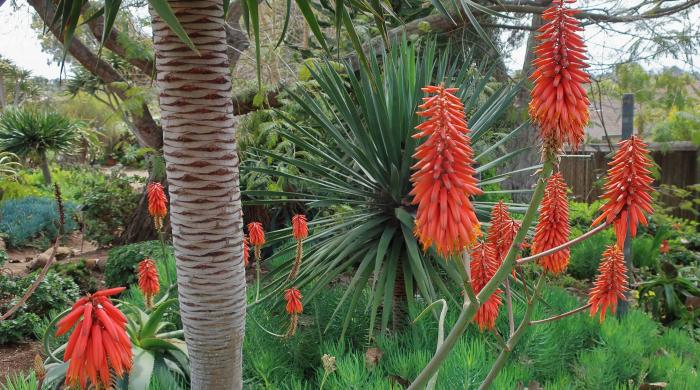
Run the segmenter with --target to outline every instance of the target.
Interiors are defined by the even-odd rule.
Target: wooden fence
[[[601,195],[605,175],[611,155],[608,144],[590,144],[584,146],[580,151],[568,153],[562,157],[560,168],[565,180],[572,190],[573,198],[579,201],[593,202]],[[654,160],[661,172],[660,179],[654,185],[666,184],[682,187],[700,183],[700,171],[698,155],[698,147],[689,142],[672,142],[660,144],[653,143],[649,145]],[[675,209],[672,214],[685,218],[700,220],[689,211],[685,210]],[[679,205],[679,199],[666,195],[662,195],[662,201],[669,205]]]

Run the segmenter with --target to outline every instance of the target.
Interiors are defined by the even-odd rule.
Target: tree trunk
[[[39,161],[43,176],[44,182],[44,184],[49,185],[52,183],[51,174],[48,159],[45,151],[41,151],[40,153],[39,151]]]
[[[538,128],[528,123],[526,128],[522,130],[511,143],[512,150],[519,149],[526,145],[533,145],[532,149],[514,156],[508,169],[515,170],[526,168],[540,163],[541,150],[536,146],[540,144]],[[537,43],[536,37],[537,31],[544,23],[540,14],[533,14],[531,24],[531,31],[528,36],[526,53],[522,68],[522,77],[527,78],[533,71],[532,61],[534,60],[534,49]],[[509,189],[527,189],[532,188],[535,183],[537,176],[533,175],[533,171],[527,171],[515,174],[507,181],[503,185]],[[525,114],[523,117],[525,121],[529,121],[527,110],[529,100],[530,88],[529,82],[526,87],[522,88],[516,98],[515,104],[517,108],[524,110]],[[513,193],[513,200],[525,203],[529,203],[530,193]],[[544,5],[548,5],[551,1],[545,0],[539,2]]]
[[[245,325],[246,293],[245,277],[242,259],[242,217],[239,186],[239,164],[233,124],[231,83],[223,15],[223,5],[221,1],[201,0],[197,1],[169,1],[170,6],[199,51],[193,52],[152,12],[157,80],[159,90],[167,176],[171,205],[170,215],[177,268],[180,308],[191,365],[191,389],[242,389],[242,345]]]

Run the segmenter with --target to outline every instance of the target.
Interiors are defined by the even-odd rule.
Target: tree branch
[[[105,83],[107,88],[122,99],[127,98],[124,90],[109,85],[116,82],[125,83],[124,79],[110,64],[98,57],[84,44],[75,36],[68,48],[68,52],[85,68]],[[133,121],[138,131],[135,135],[141,145],[160,150],[163,144],[162,129],[154,120],[146,103],[143,103],[138,111],[130,111]],[[27,0],[28,4],[32,6],[44,23],[48,27],[59,42],[64,43],[64,38],[61,33],[59,25],[50,26],[56,11],[54,3],[50,1],[40,0]]]
[[[536,254],[517,260],[517,264],[521,265],[552,254],[564,249],[579,242],[583,241],[588,238],[592,236],[605,229],[609,225],[606,223],[604,223],[576,238],[558,246]]]
[[[136,58],[127,54],[127,50],[123,45],[119,43],[119,36],[120,34],[116,28],[112,28],[108,33],[103,46],[126,60],[132,65],[139,69],[143,73],[150,78],[154,73],[154,64],[152,59]],[[104,20],[103,16],[99,16],[91,19],[88,23],[88,26],[93,35],[98,41],[102,42],[102,35],[104,28]],[[94,9],[87,1],[83,10]],[[83,12],[83,17],[87,18],[90,17]]]

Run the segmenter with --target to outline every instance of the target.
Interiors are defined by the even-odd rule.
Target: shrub
[[[578,279],[592,279],[595,277],[602,254],[606,246],[614,241],[614,233],[611,229],[607,229],[572,247],[571,252],[570,262],[567,270],[569,274]],[[576,237],[580,234],[571,235]]]
[[[15,315],[11,318],[0,322],[0,345],[17,343],[24,341],[28,338],[32,337],[34,333],[33,331],[35,326],[39,323],[40,319],[35,313],[25,312]]]
[[[6,242],[9,247],[19,247],[24,246],[37,239],[48,241],[54,240],[58,232],[59,220],[55,202],[52,198],[28,197],[23,199],[11,200],[3,203],[0,207],[0,214],[2,218],[0,222],[0,231],[7,237]],[[72,217],[75,209],[74,205],[69,202],[64,202],[66,217],[65,232],[76,230],[76,224]]]
[[[33,313],[42,316],[47,315],[51,309],[63,310],[70,306],[79,296],[79,288],[72,279],[61,276],[51,271],[38,286],[21,310]],[[17,298],[24,294],[36,279],[37,274],[35,273],[19,279],[4,277],[0,280],[0,300],[5,303],[0,304],[0,309],[3,313],[14,303]]]
[[[138,206],[140,195],[131,185],[138,179],[114,172],[108,179],[104,181],[99,179],[87,184],[85,189],[86,193],[82,202],[82,208],[85,227],[85,234],[88,239],[93,240],[103,245],[110,244],[119,237],[120,232],[125,228],[133,212]]]
[[[3,250],[0,250],[0,268],[2,268],[8,259],[7,253]]]
[[[85,258],[77,262],[55,263],[50,267],[55,273],[69,279],[73,280],[79,288],[81,295],[85,293],[97,291],[98,287],[98,280],[93,275],[91,271],[88,267]]]
[[[128,245],[115,248],[109,251],[107,262],[105,268],[105,282],[109,287],[118,286],[128,286],[137,282],[135,271],[136,265],[145,258],[155,259],[158,264],[162,263],[163,255],[160,241],[147,241]],[[173,259],[173,251],[171,246],[166,247],[169,259]],[[163,273],[162,269],[159,265],[159,273]]]

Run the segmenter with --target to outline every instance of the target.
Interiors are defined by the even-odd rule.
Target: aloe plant
[[[423,95],[422,86],[440,83],[460,88],[459,96],[465,103],[480,175],[489,172],[526,148],[503,154],[501,146],[522,127],[499,135],[491,131],[513,100],[518,87],[494,84],[491,77],[492,68],[474,66],[470,55],[453,57],[445,50],[439,56],[433,42],[417,47],[404,41],[395,43],[381,61],[371,60],[369,69],[360,68],[358,76],[348,69],[320,63],[311,70],[322,96],[318,99],[305,90],[290,93],[307,116],[309,125],[301,125],[287,118],[283,112],[277,113],[287,122],[281,136],[293,143],[298,155],[291,157],[260,149],[250,149],[245,169],[284,178],[296,191],[246,191],[251,204],[282,204],[286,202],[303,202],[310,208],[324,211],[309,224],[313,232],[306,241],[304,265],[295,284],[305,289],[305,300],[310,300],[322,293],[330,281],[349,269],[354,270],[354,275],[334,314],[345,313],[344,324],[345,328],[361,294],[370,291],[370,339],[378,322],[383,330],[388,328],[390,319],[401,321],[403,302],[413,302],[417,294],[429,302],[436,300],[439,292],[458,302],[451,283],[461,284],[462,278],[456,262],[447,262],[430,252],[422,252],[413,234],[414,207],[409,196],[412,156],[418,142],[412,138],[420,119],[415,113]],[[292,231],[285,229],[269,234],[268,246],[282,246],[268,261],[282,265],[268,273],[262,299],[279,296],[289,283],[285,280],[293,257],[294,245],[285,245]],[[501,173],[481,182],[486,194],[475,203],[478,215],[486,218],[493,204],[487,200],[503,191],[488,191],[488,185],[504,180],[510,173]],[[255,162],[269,158],[277,164],[276,169],[263,167]],[[524,210],[514,204],[510,210]]]
[[[127,333],[132,341],[133,365],[129,375],[122,378],[113,377],[113,387],[117,389],[144,390],[152,388],[151,384],[163,382],[175,383],[184,389],[190,378],[188,350],[183,339],[183,330],[164,331],[173,325],[164,318],[169,309],[176,307],[177,299],[169,297],[175,290],[171,289],[149,310],[145,310],[132,303],[125,301],[119,301],[118,307],[125,312],[127,320]],[[48,356],[45,362],[47,374],[44,384],[50,388],[55,388],[64,382],[69,362],[63,362],[60,358],[66,347],[65,343],[54,350],[50,347],[55,324],[68,313],[70,309],[57,316],[47,327],[43,338],[45,350]]]

